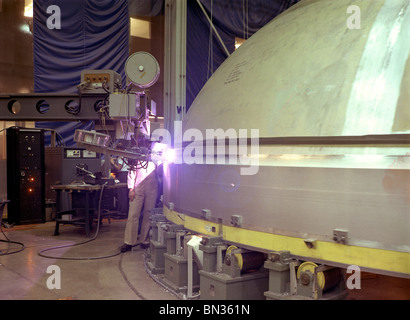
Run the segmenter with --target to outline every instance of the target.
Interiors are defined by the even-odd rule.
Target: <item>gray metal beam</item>
[[[0,120],[13,121],[66,121],[89,120],[98,120],[100,117],[98,105],[108,96],[104,93],[98,94],[91,94],[83,95],[67,93],[37,93],[33,94],[4,94],[0,95]]]

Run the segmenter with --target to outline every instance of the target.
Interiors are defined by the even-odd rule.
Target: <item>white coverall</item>
[[[129,192],[129,209],[128,218],[125,231],[124,239],[124,243],[133,246],[140,243],[147,244],[148,240],[150,225],[149,216],[150,218],[150,211],[155,207],[158,191],[158,183],[156,173],[156,166],[153,162],[149,162],[147,168],[145,169],[130,170],[127,177],[127,181]],[[138,237],[139,222],[141,211],[143,215],[141,226],[141,230],[139,240]]]

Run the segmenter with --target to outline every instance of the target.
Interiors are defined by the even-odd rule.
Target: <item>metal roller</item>
[[[342,279],[341,269],[337,268],[331,268],[324,271],[317,272],[316,276],[318,287],[324,291],[324,292],[335,287],[335,286],[339,284]],[[310,285],[310,277],[306,276],[306,272],[309,272],[310,274],[314,274],[315,270],[318,266],[317,264],[308,261],[303,263],[298,267],[297,274],[297,278],[301,283],[303,285]]]
[[[235,257],[237,265],[241,271],[241,273],[245,273],[251,270],[256,270],[260,268],[263,264],[266,259],[264,254],[259,252],[252,251],[246,252],[234,253],[233,251],[239,249],[233,245],[228,247],[226,252],[225,261],[225,265],[231,265],[232,261],[232,257]]]

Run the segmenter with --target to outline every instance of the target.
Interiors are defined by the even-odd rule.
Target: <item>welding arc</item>
[[[38,255],[45,258],[57,259],[66,260],[95,260],[108,258],[116,256],[122,253],[119,251],[113,254],[109,255],[93,257],[65,257],[53,256],[45,255],[44,252],[68,247],[72,247],[84,244],[93,241],[97,238],[99,232],[101,213],[101,205],[104,188],[107,183],[106,183],[104,184],[103,184],[101,189],[99,201],[98,210],[97,229],[95,235],[90,239],[78,243],[53,247],[44,249],[39,251]]]

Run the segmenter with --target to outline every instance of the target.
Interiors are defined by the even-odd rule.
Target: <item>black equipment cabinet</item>
[[[42,223],[45,222],[45,172],[44,149],[44,131],[41,129],[12,127],[7,129],[7,192],[9,201],[7,219],[9,223],[20,224]]]

